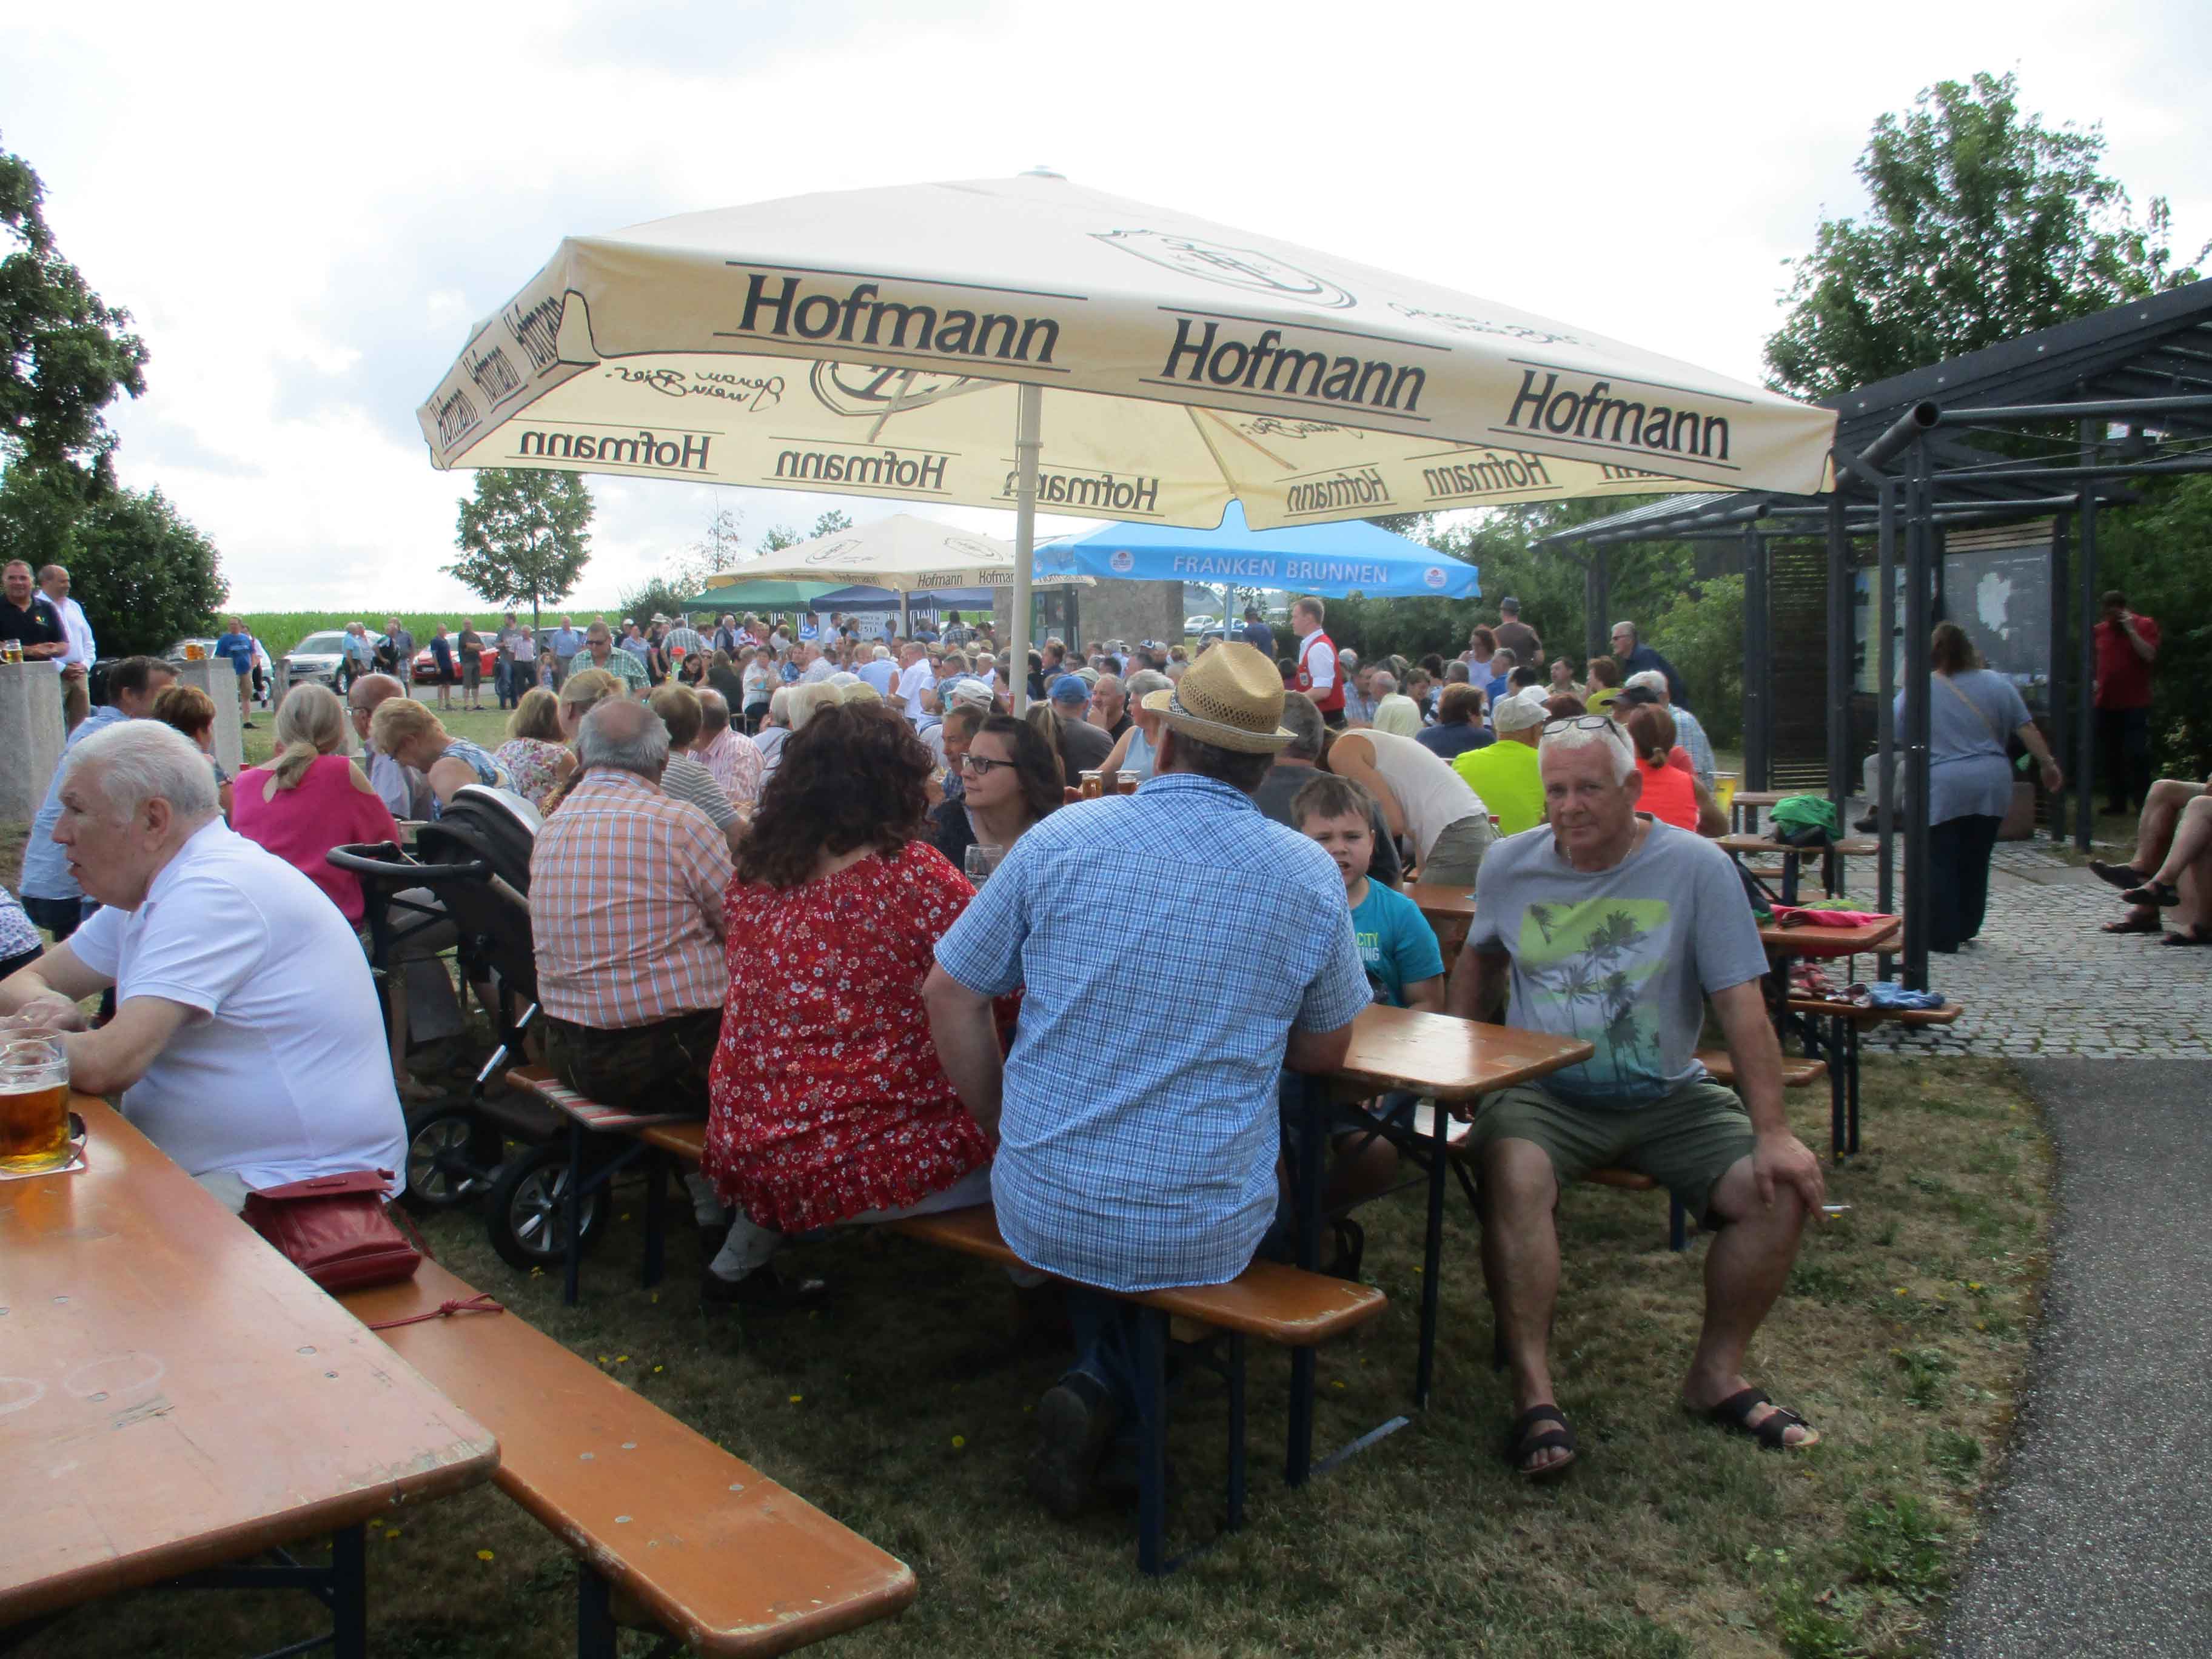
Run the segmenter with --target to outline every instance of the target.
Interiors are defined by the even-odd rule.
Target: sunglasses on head
[[[1547,720],[1542,728],[1543,735],[1548,735],[1570,730],[1618,731],[1615,722],[1606,715],[1585,715],[1577,717],[1562,717]]]

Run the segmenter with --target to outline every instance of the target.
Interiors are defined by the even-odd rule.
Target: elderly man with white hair
[[[874,688],[879,696],[888,701],[893,694],[898,676],[898,665],[893,662],[890,649],[882,644],[866,648],[866,658],[856,671],[860,678]]]
[[[1372,676],[1370,684],[1375,702],[1371,725],[1374,730],[1418,739],[1422,726],[1421,710],[1413,698],[1401,692],[1395,675],[1379,669]]]
[[[1625,684],[1624,690],[1648,691],[1658,707],[1668,708],[1675,726],[1678,741],[1689,756],[1692,770],[1698,783],[1710,792],[1712,788],[1717,764],[1714,750],[1702,724],[1692,711],[1674,702],[1667,674],[1656,668],[1630,674]]]
[[[1575,1437],[1553,1391],[1547,1353],[1560,1272],[1554,1213],[1560,1188],[1599,1168],[1621,1167],[1651,1176],[1715,1235],[1706,1259],[1705,1322],[1680,1393],[1685,1407],[1776,1450],[1809,1447],[1819,1434],[1744,1378],[1748,1342],[1784,1287],[1804,1226],[1825,1198],[1820,1162],[1791,1132],[1783,1108],[1780,1052],[1761,993],[1767,957],[1730,860],[1715,844],[1637,811],[1643,780],[1627,738],[1608,718],[1586,715],[1547,721],[1538,753],[1549,822],[1498,842],[1485,860],[1480,906],[1450,985],[1446,1012],[1466,1019],[1496,1018],[1510,994],[1514,1024],[1592,1043],[1590,1060],[1486,1097],[1471,1131],[1486,1199],[1484,1268],[1516,1400],[1511,1459],[1523,1478],[1553,1477],[1575,1460]],[[1725,1038],[1741,1097],[1714,1082],[1694,1054],[1709,997]]]
[[[405,1171],[405,1133],[374,984],[357,940],[335,904],[300,871],[228,829],[219,813],[214,776],[199,749],[166,724],[124,721],[86,738],[69,757],[53,841],[65,850],[73,875],[101,906],[68,940],[0,984],[0,1014],[29,1013],[65,1032],[73,1087],[120,1097],[125,1115],[193,1177],[235,1212],[252,1190],[362,1169]],[[78,1002],[112,986],[118,995],[115,1016],[97,1031],[86,1030]]]
[[[778,686],[771,695],[760,731],[752,738],[763,761],[762,784],[763,789],[779,765],[781,747],[791,733],[791,701],[795,687]]]

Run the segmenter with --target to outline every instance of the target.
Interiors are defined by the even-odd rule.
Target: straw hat
[[[1146,711],[1160,714],[1173,731],[1221,748],[1243,753],[1274,753],[1291,741],[1294,734],[1279,726],[1285,694],[1277,666],[1253,646],[1231,641],[1209,652],[1188,668],[1173,688],[1146,695],[1141,705]]]

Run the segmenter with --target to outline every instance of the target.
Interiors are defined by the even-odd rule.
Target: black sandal
[[[2088,867],[2101,880],[2117,888],[2126,889],[2141,885],[2148,879],[2148,876],[2128,865],[2110,863],[2097,860],[2091,860]]]
[[[2185,932],[2164,933],[2160,942],[2166,946],[2184,947],[2212,945],[2212,933],[2201,927],[2193,927]]]
[[[2172,908],[2179,903],[2179,890],[2173,885],[2152,879],[2122,893],[2123,899],[2131,903]]]
[[[1517,1419],[1507,1434],[1504,1456],[1521,1477],[1534,1482],[1554,1478],[1572,1466],[1576,1453],[1575,1435],[1565,1416],[1555,1402],[1532,1407]],[[1539,1452],[1557,1448],[1565,1450],[1566,1456],[1540,1468],[1528,1468],[1528,1460]],[[1533,1431],[1538,1424],[1554,1423],[1557,1426],[1538,1433]]]
[[[2100,932],[2117,935],[2163,933],[2162,925],[2154,914],[2148,915],[2133,916],[2100,925]]]
[[[1707,1419],[1735,1431],[1756,1438],[1764,1449],[1773,1450],[1803,1450],[1819,1443],[1820,1436],[1802,1417],[1787,1408],[1773,1405],[1770,1395],[1757,1388],[1747,1388],[1705,1410]],[[1808,1437],[1796,1443],[1784,1438],[1790,1425],[1805,1429]],[[1752,1413],[1760,1405],[1773,1406],[1771,1412],[1755,1424],[1750,1420]]]

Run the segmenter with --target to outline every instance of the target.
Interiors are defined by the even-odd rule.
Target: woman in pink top
[[[297,868],[330,896],[349,922],[360,926],[365,904],[357,877],[330,866],[325,855],[333,846],[399,841],[392,814],[344,751],[352,733],[344,707],[329,688],[304,683],[287,694],[276,718],[278,753],[269,765],[245,769],[235,780],[232,823],[235,831]]]

